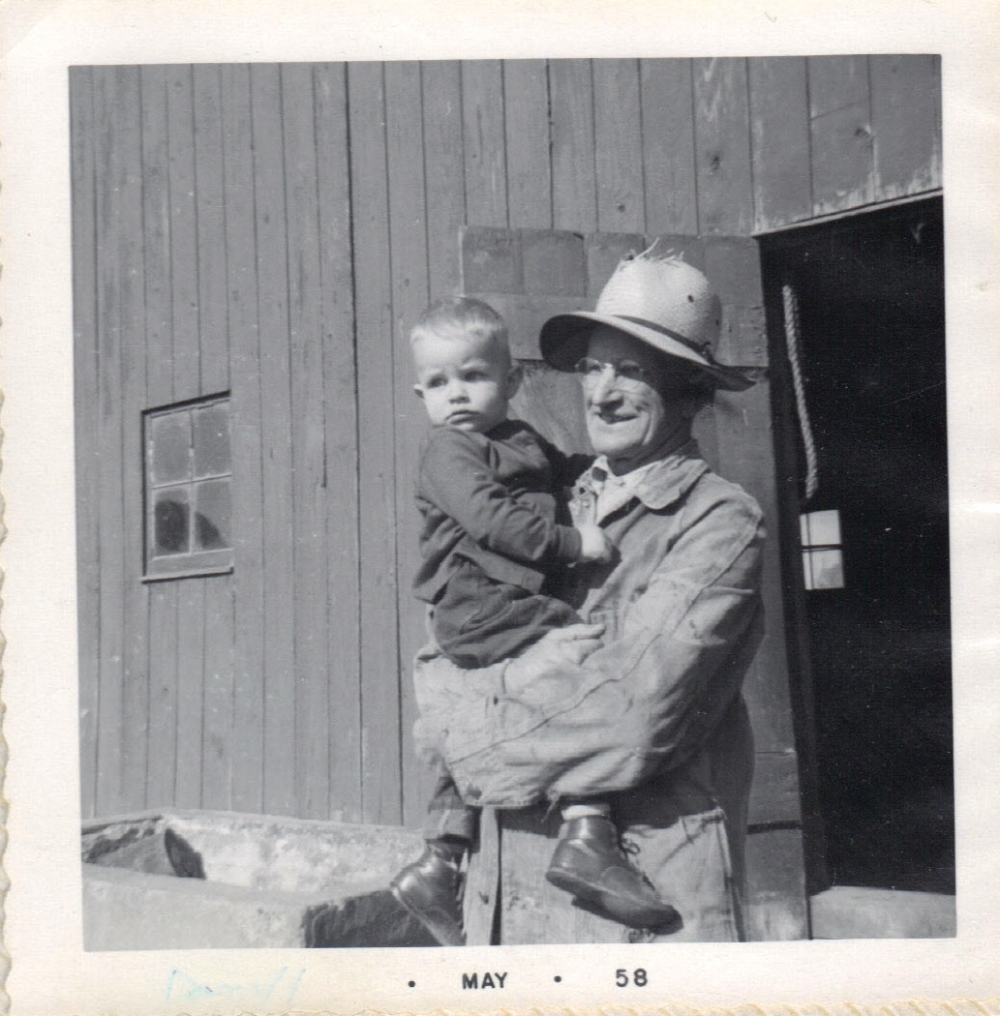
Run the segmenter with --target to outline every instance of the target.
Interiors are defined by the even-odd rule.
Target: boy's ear
[[[422,385],[416,382],[413,386],[413,390],[415,394],[419,399],[424,400],[424,390]]]
[[[511,398],[517,393],[523,378],[523,369],[520,363],[514,361],[508,372],[507,379],[506,398]]]

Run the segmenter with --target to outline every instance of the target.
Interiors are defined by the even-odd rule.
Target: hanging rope
[[[789,360],[791,366],[794,392],[802,439],[805,452],[807,471],[805,483],[805,502],[811,500],[818,487],[818,470],[816,449],[809,418],[799,352],[799,313],[797,297],[792,286],[786,283],[782,288],[786,341]]]

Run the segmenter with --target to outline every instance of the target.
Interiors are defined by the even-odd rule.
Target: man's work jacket
[[[570,897],[544,884],[545,859],[558,826],[543,805],[569,796],[612,797],[616,824],[638,851],[634,860],[682,914],[683,924],[668,937],[703,940],[738,938],[747,806],[753,763],[752,738],[740,688],[761,636],[760,570],[763,529],[760,509],[748,494],[710,472],[693,442],[646,470],[630,501],[601,522],[619,552],[612,564],[573,569],[565,595],[585,620],[605,625],[602,647],[577,667],[567,661],[539,667],[530,649],[516,660],[477,670],[460,670],[430,648],[418,656],[414,672],[421,715],[416,730],[418,748],[427,756],[441,755],[467,802],[502,809],[531,809],[501,816],[506,828],[517,826],[524,856],[515,869],[499,871],[492,817],[485,817],[482,849],[472,860],[466,897],[468,940],[476,942],[476,929],[492,927],[492,915],[474,913],[500,905],[502,942],[619,940],[628,934],[621,926],[588,915],[552,925],[535,912],[569,909]],[[572,501],[577,518],[589,507],[590,474],[583,474]],[[511,882],[517,883],[522,905],[526,891],[534,892],[538,907],[508,907]],[[506,668],[522,668],[510,685],[526,689],[513,698],[504,684]]]

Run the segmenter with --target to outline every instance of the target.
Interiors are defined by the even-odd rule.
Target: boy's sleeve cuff
[[[582,548],[582,538],[578,530],[573,527],[556,525],[556,557],[560,562],[570,564],[578,562]]]

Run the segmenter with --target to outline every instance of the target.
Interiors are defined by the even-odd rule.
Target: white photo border
[[[10,879],[4,933],[11,1011],[34,1015],[326,1011],[331,1013],[646,1007],[679,1012],[740,1008],[881,1006],[902,999],[923,999],[922,1011],[993,1008],[1000,993],[1000,754],[997,750],[1000,572],[1000,344],[997,340],[1000,112],[1000,17],[990,0],[815,0],[807,5],[795,0],[513,0],[506,4],[476,0],[272,0],[5,0],[1,5],[0,182],[3,444],[2,486],[8,535],[2,544],[5,736],[10,751],[3,792],[9,808],[4,869]],[[707,56],[934,51],[942,54],[951,500],[959,934],[953,939],[711,944],[512,947],[456,950],[287,950],[85,953],[82,948],[76,615],[71,292],[67,68],[72,65],[113,64],[587,56]],[[508,971],[504,989],[486,996],[462,990],[461,974],[473,971]],[[614,986],[617,967],[655,970],[647,988]],[[204,990],[172,994],[178,972]]]

